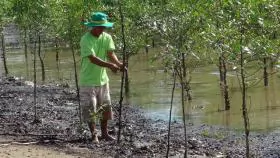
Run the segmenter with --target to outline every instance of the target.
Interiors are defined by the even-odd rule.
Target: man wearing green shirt
[[[107,21],[108,17],[107,15],[101,12],[93,12],[91,15],[90,21],[82,23],[88,27],[90,31],[84,34],[81,39],[80,43],[81,51],[81,59],[80,82],[81,110],[83,122],[86,122],[89,126],[92,135],[92,139],[95,144],[99,142],[96,131],[96,119],[100,114],[101,130],[101,138],[107,140],[114,140],[114,138],[108,134],[108,120],[112,119],[112,114],[111,101],[109,91],[109,80],[108,76],[106,72],[106,68],[110,68],[115,73],[123,67],[123,63],[119,61],[116,55],[114,54],[115,46],[111,36],[103,30],[113,27],[113,23]]]

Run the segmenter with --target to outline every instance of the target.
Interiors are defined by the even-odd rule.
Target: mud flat
[[[41,154],[54,157],[114,157],[165,157],[167,148],[168,126],[168,122],[145,117],[145,111],[134,105],[123,105],[122,132],[121,142],[118,144],[116,141],[108,142],[101,140],[99,144],[92,144],[90,138],[90,133],[86,126],[79,123],[78,101],[75,90],[62,85],[50,84],[37,86],[36,107],[34,101],[34,89],[32,83],[19,80],[13,77],[0,77],[0,157],[14,158],[19,153],[27,155],[26,157],[35,157]],[[197,125],[187,124],[188,157],[245,157],[245,139],[243,133],[222,127],[203,125]],[[252,132],[250,135],[250,149],[252,157],[280,158],[280,130],[276,129],[268,133],[258,133]],[[184,153],[184,136],[182,122],[172,122],[171,129],[169,157],[183,157]],[[118,132],[118,105],[114,104],[115,119],[110,122],[110,133],[116,137]]]

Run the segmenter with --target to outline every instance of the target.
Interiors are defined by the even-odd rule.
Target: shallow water
[[[190,124],[204,123],[214,125],[220,125],[242,130],[243,122],[241,108],[241,94],[239,88],[238,81],[235,74],[230,72],[228,77],[230,93],[231,107],[230,111],[219,111],[223,109],[218,80],[219,81],[218,68],[214,66],[210,66],[196,69],[193,73],[191,86],[192,88],[193,99],[191,103],[186,103],[186,118]],[[152,54],[147,55],[143,53],[136,56],[131,57],[129,61],[130,93],[130,97],[125,99],[126,102],[143,107],[147,111],[147,115],[157,119],[159,118],[168,120],[171,97],[172,81],[170,74],[164,72],[160,65],[151,61]],[[261,81],[257,86],[251,87],[248,91],[248,100],[247,102],[250,120],[250,126],[252,130],[259,130],[266,131],[280,126],[280,99],[278,95],[280,91],[279,77],[276,74],[270,77],[270,86],[266,88],[263,87]],[[74,70],[71,52],[64,51],[60,53],[60,72],[57,71],[55,57],[55,52],[44,50],[44,58],[46,69],[46,76],[47,82],[60,82],[73,84],[74,80]],[[8,67],[11,75],[24,77],[25,79],[32,80],[33,74],[33,65],[32,60],[33,56],[29,54],[29,68],[28,75],[25,66],[24,56],[22,50],[8,51],[7,58]],[[114,74],[110,73],[110,83],[113,102],[119,102],[120,85],[121,79],[120,73]],[[181,120],[182,116],[182,110],[180,100],[180,87],[177,85],[174,100],[173,116],[172,120]],[[36,68],[38,80],[41,80],[41,71],[38,59]],[[2,61],[0,61],[1,72],[3,72]],[[77,55],[78,65],[79,67],[79,58]]]

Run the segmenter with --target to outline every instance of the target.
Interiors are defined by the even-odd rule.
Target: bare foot
[[[92,143],[97,144],[99,143],[99,139],[98,139],[97,135],[93,135],[92,138]]]

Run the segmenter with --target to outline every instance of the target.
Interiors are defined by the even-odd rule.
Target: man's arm
[[[113,72],[118,72],[116,71],[120,69],[118,65],[117,64],[104,61],[101,59],[95,56],[92,55],[88,56],[88,57],[91,62],[92,63],[102,67],[110,68]]]
[[[119,61],[117,57],[113,51],[109,51],[108,53],[108,57],[111,62],[115,64],[121,68],[123,67],[123,63]]]

